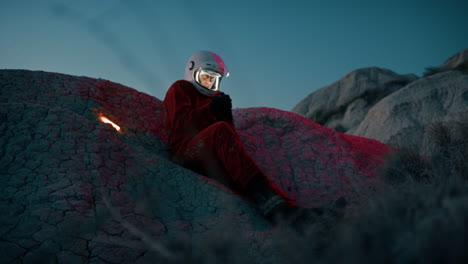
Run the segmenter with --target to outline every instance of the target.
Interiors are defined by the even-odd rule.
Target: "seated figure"
[[[280,218],[284,219],[297,210],[296,202],[291,199],[276,185],[270,181],[249,155],[235,129],[232,113],[232,104],[230,96],[220,91],[221,80],[229,75],[227,68],[219,55],[208,51],[200,51],[191,56],[185,69],[185,80],[177,80],[168,90],[164,100],[164,105],[166,110],[165,125],[168,131],[169,139],[170,153],[174,161],[196,172],[215,179],[236,192],[254,202],[265,217],[273,222]]]

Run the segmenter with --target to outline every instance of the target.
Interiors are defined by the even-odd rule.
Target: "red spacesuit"
[[[254,197],[265,214],[281,203],[293,207],[297,204],[274,184],[270,181],[249,155],[245,149],[243,144],[236,132],[232,118],[231,101],[228,96],[218,90],[220,79],[203,88],[199,74],[209,67],[221,75],[225,74],[225,67],[218,55],[210,52],[201,52],[192,56],[186,70],[186,80],[176,81],[169,89],[164,100],[164,104],[166,111],[165,124],[169,137],[170,152],[175,161],[197,172],[216,179],[246,197]],[[216,107],[220,101],[222,107]]]
[[[246,151],[241,140],[235,131],[233,120],[215,116],[210,107],[210,102],[215,98],[200,94],[190,82],[183,80],[179,80],[174,83],[167,92],[164,102],[166,113],[165,125],[168,130],[170,150],[175,160],[188,168],[211,177],[215,177],[219,181],[236,190],[244,193],[249,182],[256,176],[268,180]],[[273,184],[269,182],[272,188],[283,197],[288,197]],[[218,90],[215,95],[222,94]]]

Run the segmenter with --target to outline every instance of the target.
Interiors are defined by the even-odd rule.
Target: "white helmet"
[[[191,56],[187,64],[185,72],[185,80],[190,81],[200,91],[205,94],[210,94],[218,90],[219,90],[220,84],[222,77],[228,77],[229,73],[223,61],[220,56],[212,52],[208,51],[199,51]],[[206,74],[214,78],[214,82],[211,88],[207,88],[201,85],[199,77],[201,73]]]

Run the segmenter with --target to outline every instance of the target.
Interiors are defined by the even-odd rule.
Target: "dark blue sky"
[[[30,1],[20,0],[12,1],[0,0],[0,69],[30,69],[101,78],[120,83],[157,97],[162,100],[168,88],[175,80],[183,78],[187,59],[197,50],[210,50],[222,55],[232,75],[223,81],[223,90],[231,95],[234,107],[266,106],[289,110],[303,98],[315,90],[332,83],[355,69],[374,66],[387,68],[401,74],[414,73],[421,76],[426,67],[440,65],[451,56],[468,46],[468,36],[466,28],[468,24],[468,1],[332,1],[294,0],[284,1],[242,0],[230,1],[186,0],[156,1],[144,0],[124,1],[58,0]]]

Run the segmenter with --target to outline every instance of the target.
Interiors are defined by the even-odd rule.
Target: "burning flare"
[[[120,126],[119,126],[110,120],[106,117],[101,114],[100,113],[98,117],[100,121],[107,124],[111,124],[118,132],[122,133]]]

